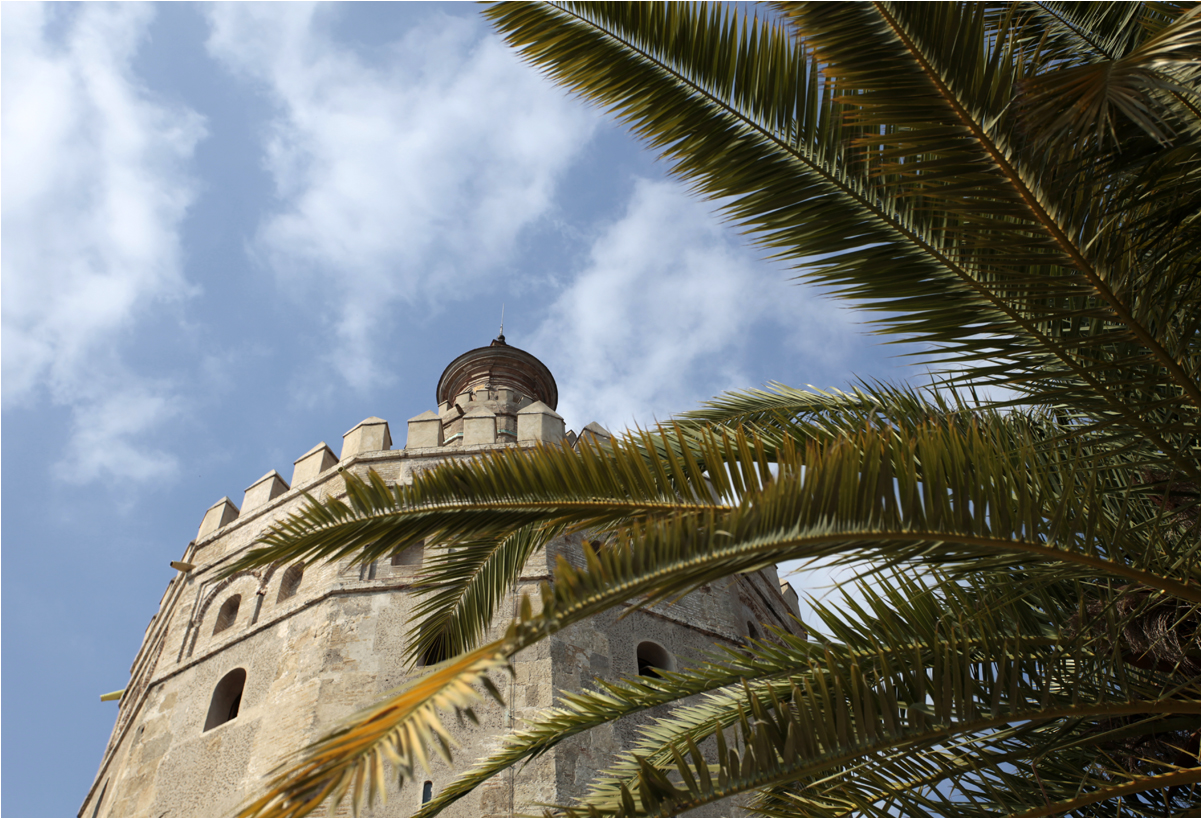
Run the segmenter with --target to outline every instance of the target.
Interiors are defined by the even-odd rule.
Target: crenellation
[[[439,415],[431,411],[427,411],[408,420],[408,433],[405,450],[432,448],[440,446],[444,443],[443,434],[443,422]]]
[[[612,439],[612,434],[602,426],[596,422],[591,422],[583,428],[577,440],[584,438],[588,438],[590,442],[599,443],[604,443]]]
[[[801,615],[799,598],[798,594],[789,581],[782,578],[779,581],[779,585],[782,596],[793,615],[800,619]]]
[[[466,447],[496,444],[497,436],[497,416],[495,411],[483,404],[478,404],[463,415],[463,432],[462,445]]]
[[[272,470],[245,489],[242,511],[245,512],[263,505],[287,491],[290,487],[283,479],[276,470]]]
[[[206,538],[238,517],[239,510],[228,497],[223,497],[209,508],[205,513],[200,524],[197,536],[198,541]]]
[[[564,437],[564,419],[542,401],[536,401],[519,410],[516,415],[516,436],[519,443],[558,444]]]
[[[362,453],[391,450],[392,444],[388,422],[383,419],[373,416],[362,421],[344,434],[341,461]]]
[[[316,478],[322,473],[334,466],[338,463],[338,459],[324,441],[312,448],[294,462],[294,471],[291,486],[298,487]]]

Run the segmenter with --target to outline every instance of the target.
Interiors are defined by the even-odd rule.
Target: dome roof
[[[452,401],[462,393],[479,388],[498,389],[510,389],[544,403],[553,410],[557,407],[558,394],[555,380],[547,367],[533,355],[518,348],[507,345],[503,333],[488,346],[474,349],[459,356],[446,367],[437,385],[437,400],[440,405]]]

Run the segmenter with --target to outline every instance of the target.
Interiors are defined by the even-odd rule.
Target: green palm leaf
[[[693,686],[706,674],[717,682],[724,668],[749,671],[743,684],[732,684],[700,704],[684,707],[644,728],[642,741],[573,810],[604,814],[669,814],[764,786],[765,765],[748,762],[757,753],[779,767],[796,758],[824,770],[811,784],[774,794],[777,806],[791,803],[794,816],[860,810],[872,813],[945,813],[957,806],[949,786],[967,792],[990,783],[994,769],[1081,744],[1082,731],[1052,730],[1064,721],[1064,696],[1072,698],[1078,717],[1089,711],[1087,683],[1048,692],[1047,680],[1083,680],[1082,652],[1056,651],[1055,605],[1041,610],[1022,597],[1000,599],[988,588],[966,588],[954,583],[918,590],[903,583],[888,600],[861,588],[882,619],[862,612],[848,624],[848,598],[839,611],[818,608],[850,640],[837,643],[809,643],[779,632],[773,638],[781,644],[757,643],[750,659],[727,658],[726,662],[671,677],[671,684],[687,678]],[[1095,682],[1095,708],[1110,712],[1198,711],[1197,700],[1163,703],[1179,693],[1174,682],[1153,675],[1116,684],[1102,671]],[[519,733],[505,751],[534,753],[559,740],[556,731],[572,731],[606,719],[604,712],[623,694],[618,686],[607,686],[605,693],[575,697],[570,713],[559,711]],[[1004,798],[994,781],[993,807],[1013,811],[1032,806],[1029,787]],[[732,729],[744,736],[738,753],[712,756],[713,740]],[[1184,728],[1179,717],[1145,717],[1138,729],[1150,733]],[[481,770],[460,780],[459,791],[426,810],[430,815],[487,771]],[[1015,731],[1005,718],[1013,707],[1023,711],[1025,728]],[[853,766],[830,768],[832,759],[869,757]],[[1084,741],[1095,746],[1107,738],[1085,730]],[[789,731],[795,718],[805,719],[804,730]],[[776,723],[776,733],[756,727]],[[784,778],[796,783],[800,768]],[[711,753],[698,753],[709,738]],[[806,716],[784,713],[804,707]],[[1050,784],[1055,772],[1043,769]]]
[[[1000,67],[983,57],[964,99],[939,78],[933,59],[943,58],[960,70],[968,45],[949,46],[946,55],[928,54],[900,33],[903,22],[926,31],[925,39],[971,43],[985,22],[947,18],[966,12],[948,4],[913,22],[863,4],[802,5],[796,16],[818,55],[805,53],[767,23],[748,24],[717,10],[610,4],[499,4],[488,11],[514,46],[563,84],[608,107],[648,138],[701,193],[724,198],[731,217],[790,258],[808,257],[804,275],[876,309],[903,312],[884,327],[938,344],[963,364],[982,358],[993,363],[968,369],[964,378],[1005,383],[1032,391],[1032,397],[1088,405],[1095,416],[1110,414],[1173,453],[1163,434],[1163,418],[1142,418],[1120,386],[1130,364],[1152,361],[1163,371],[1154,388],[1176,405],[1197,407],[1197,363],[1183,365],[1115,298],[1056,216],[1030,178],[978,119],[1006,103],[998,94],[1011,87]],[[863,133],[883,131],[913,143],[904,178],[875,169]],[[869,92],[835,95],[818,77],[832,77],[834,84],[889,88],[887,99],[877,106]],[[959,116],[961,124],[942,129],[894,124],[898,116],[925,124]],[[944,177],[975,180],[970,191],[938,185]],[[1189,475],[1197,471],[1191,459],[1172,456]],[[842,111],[854,101],[857,116],[848,123]],[[788,83],[764,83],[762,77],[791,78]],[[808,258],[820,253],[833,257],[821,263]],[[937,205],[938,224],[925,214]],[[939,164],[933,178],[920,171]],[[877,151],[893,150],[877,140]]]
[[[364,564],[422,542],[468,542],[479,537],[500,541],[535,521],[546,525],[570,519],[600,529],[660,512],[701,512],[718,505],[702,468],[687,454],[649,464],[642,456],[642,448],[633,443],[603,452],[599,447],[584,442],[577,451],[567,446],[534,452],[500,451],[473,463],[446,463],[416,476],[411,485],[389,485],[369,470],[362,478],[353,472],[345,475],[345,499],[334,495],[323,502],[310,498],[303,510],[274,525],[261,541],[266,546],[250,550],[226,570],[226,575],[284,560],[352,560]],[[713,465],[721,463],[720,456],[710,453]],[[768,475],[765,461],[761,473]]]
[[[476,647],[498,612],[498,607],[514,586],[528,560],[559,534],[562,527],[541,528],[533,525],[518,529],[503,539],[488,539],[471,543],[457,542],[454,548],[442,548],[429,557],[412,590],[419,594],[426,593],[414,610],[414,624],[408,635],[407,655],[414,663],[425,657],[453,657]]]
[[[534,523],[559,528],[570,513],[576,530],[623,523],[616,548],[604,551],[601,562],[616,575],[639,572],[652,561],[680,561],[683,573],[670,576],[678,595],[732,571],[748,571],[782,560],[842,556],[895,563],[920,560],[965,564],[999,554],[1032,563],[1056,562],[1057,570],[1109,574],[1196,601],[1199,595],[1189,576],[1163,572],[1162,555],[1181,557],[1174,549],[1152,549],[1140,538],[1138,553],[1128,548],[1130,533],[1163,512],[1128,486],[1106,486],[1112,478],[1091,448],[1044,450],[1024,419],[978,413],[965,424],[933,421],[904,430],[887,425],[865,427],[838,439],[825,435],[796,448],[789,439],[775,451],[775,477],[744,433],[698,436],[662,462],[644,457],[656,440],[650,435],[579,455],[568,448],[543,450],[533,460],[518,452],[495,453],[476,467],[452,463],[419,476],[412,487],[387,487],[373,474],[368,482],[347,475],[348,503],[336,498],[310,505],[276,525],[264,541],[286,543],[289,550],[253,549],[227,572],[282,559],[342,558],[356,541],[369,541],[359,552],[363,561],[396,549],[454,518],[469,535],[474,525],[507,535]],[[688,499],[667,493],[674,484],[693,493]],[[556,482],[575,468],[580,483]]]
[[[770,658],[792,655],[792,663],[780,663],[780,676],[766,682],[732,686],[702,704],[683,708],[643,729],[643,740],[574,808],[594,814],[673,814],[745,791],[760,792],[775,769],[790,786],[769,789],[756,807],[776,815],[935,813],[1024,811],[1066,793],[1078,797],[1086,779],[1080,766],[1063,766],[1071,751],[1112,741],[1081,720],[1090,714],[1139,715],[1124,731],[1185,733],[1196,722],[1197,690],[1185,698],[1174,680],[1154,674],[1115,682],[1102,655],[1091,677],[1089,645],[1058,646],[1048,612],[1034,618],[1021,599],[986,601],[952,584],[911,597],[926,602],[916,607],[894,597],[895,609],[863,589],[885,618],[861,617],[850,642],[806,646],[787,635],[775,635],[785,646],[765,652]],[[1005,766],[1038,763],[1046,792],[1005,785]],[[711,756],[697,750],[732,728],[743,736],[739,750]],[[847,634],[848,599],[841,611],[821,610]],[[1094,784],[1104,794],[1110,782],[1096,770]],[[1134,779],[1113,768],[1106,776]],[[807,765],[821,773],[806,777]]]

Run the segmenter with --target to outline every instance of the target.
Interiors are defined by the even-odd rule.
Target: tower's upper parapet
[[[545,404],[552,409],[556,409],[558,396],[556,383],[549,369],[538,359],[523,350],[507,345],[503,333],[488,346],[474,349],[459,356],[445,369],[437,384],[437,400],[440,408],[472,400],[459,401],[460,397],[484,390],[495,392],[503,389]]]

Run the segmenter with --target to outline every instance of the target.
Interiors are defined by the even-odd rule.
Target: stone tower
[[[371,416],[344,433],[339,456],[322,441],[295,461],[291,484],[273,470],[247,487],[240,507],[224,496],[204,513],[196,539],[188,544],[146,633],[120,701],[116,724],[79,816],[227,816],[257,793],[282,756],[324,735],[347,716],[404,682],[408,673],[402,661],[413,579],[423,560],[420,546],[364,567],[345,563],[279,566],[217,580],[221,570],[310,495],[320,500],[345,494],[344,474],[376,472],[387,482],[410,482],[414,474],[443,461],[506,447],[526,448],[577,440],[556,412],[558,390],[550,372],[535,356],[506,344],[502,335],[490,345],[463,353],[446,368],[437,386],[437,409],[408,420],[406,446],[394,450],[388,421]],[[460,744],[456,765],[464,767],[495,748],[512,726],[552,704],[558,690],[578,690],[596,678],[612,679],[639,674],[646,666],[671,667],[716,643],[737,646],[764,623],[795,630],[796,594],[770,568],[702,588],[679,601],[657,605],[623,618],[608,613],[566,630],[516,656],[505,706],[481,707],[479,726],[449,726]],[[456,803],[445,816],[511,816],[531,803],[564,802],[578,794],[612,754],[632,741],[639,721],[627,720],[563,743],[525,767],[519,777],[510,771]],[[582,562],[580,537],[560,538],[527,564],[512,599],[498,609],[498,621],[506,621],[522,592],[534,596],[558,556]],[[408,816],[456,775],[438,760],[427,782],[391,791],[381,815]],[[580,433],[605,438],[610,434],[594,422]]]

